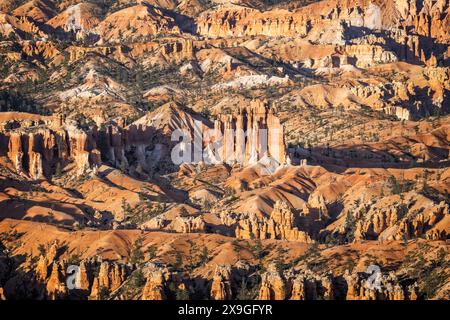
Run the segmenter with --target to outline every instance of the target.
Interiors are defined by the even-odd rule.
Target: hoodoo
[[[0,0],[0,300],[162,300],[167,312],[175,300],[448,300],[450,296],[450,0],[160,0],[146,1]],[[227,311],[256,316],[279,312],[269,304],[225,304]],[[178,314],[214,317],[217,309],[186,302],[177,309]]]

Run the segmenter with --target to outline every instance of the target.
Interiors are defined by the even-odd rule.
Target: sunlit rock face
[[[306,242],[313,242],[306,232],[299,230],[296,226],[295,217],[292,211],[286,203],[281,201],[277,201],[274,206],[269,218],[258,218],[256,215],[252,214],[247,217],[242,217],[238,223],[236,230],[236,237],[243,239],[275,239]]]
[[[449,298],[450,170],[450,39],[449,0],[314,0],[302,1],[232,0],[165,0],[129,2],[108,0],[106,5],[64,0],[0,1],[0,300],[36,299],[103,300],[288,300],[405,300]]]
[[[267,107],[267,102],[258,100],[253,100],[248,107],[240,109],[236,115],[219,115],[214,124],[214,130],[212,142],[218,144],[217,153],[213,160],[230,164],[237,163],[245,165],[252,165],[257,163],[263,158],[268,156],[274,159],[280,165],[286,163],[286,147],[284,139],[284,129],[279,119],[274,113],[272,108]]]
[[[12,131],[5,132],[3,136],[6,143],[3,147],[7,149],[2,151],[7,154],[17,173],[26,175],[33,180],[45,179],[46,177],[50,177],[70,162],[74,163],[77,175],[82,175],[94,165],[99,165],[101,162],[99,150],[96,147],[96,128],[84,131],[70,124],[63,125],[56,115],[53,120],[49,122],[49,127],[45,128],[40,125],[36,126],[32,125],[28,127],[26,124],[19,128]]]
[[[233,296],[232,292],[231,273],[232,271],[230,266],[218,265],[215,270],[211,287],[211,298],[215,300],[230,300]]]

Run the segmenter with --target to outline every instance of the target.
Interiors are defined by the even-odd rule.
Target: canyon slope
[[[153,300],[205,299],[222,300],[397,300],[450,299],[449,235],[450,231],[450,9],[449,0],[274,0],[198,0],[100,1],[0,0],[0,299]]]

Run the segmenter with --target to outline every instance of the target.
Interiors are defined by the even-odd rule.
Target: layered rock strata
[[[234,115],[219,115],[217,120],[214,123],[214,130],[213,143],[218,144],[217,153],[214,157],[215,162],[224,162],[230,164],[237,163],[245,165],[252,165],[267,157],[274,159],[279,164],[285,164],[287,160],[284,136],[284,128],[279,119],[274,113],[274,109],[267,106],[267,102],[259,100],[253,100],[247,108],[240,109],[238,114]]]
[[[294,214],[285,202],[277,201],[272,212],[268,218],[264,217],[259,219],[254,213],[240,219],[236,228],[236,237],[242,239],[275,239],[306,242],[312,242],[312,240],[306,232],[302,231],[297,228]]]

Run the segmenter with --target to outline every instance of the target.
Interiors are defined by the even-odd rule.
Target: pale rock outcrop
[[[166,300],[165,285],[165,278],[162,270],[153,270],[148,273],[146,283],[143,290],[142,296],[142,300]]]
[[[97,300],[105,297],[101,297],[102,290],[106,290],[108,293],[112,293],[118,289],[122,285],[125,280],[127,275],[127,271],[124,265],[115,262],[111,263],[107,261],[100,262],[98,269],[98,275],[93,280],[89,297],[89,299],[93,300]],[[84,287],[89,288],[89,283],[85,283]],[[87,276],[86,279],[90,279]]]
[[[100,264],[100,267],[98,275],[99,287],[102,288],[102,287],[106,288],[110,288],[111,283],[110,276],[110,264],[106,261],[105,261]]]
[[[230,210],[226,209],[227,210],[219,210],[217,213],[220,219],[221,223],[222,224],[226,226],[231,226],[236,224],[240,220],[240,216]]]
[[[149,38],[159,34],[180,34],[181,32],[174,19],[159,8],[141,3],[141,4],[123,9],[115,12],[109,15],[101,22],[96,26],[95,31],[100,35],[103,42],[119,43],[124,40],[141,40]]]
[[[35,151],[35,137],[32,133],[29,137],[29,141],[28,144],[29,148],[28,152],[29,160],[29,173],[30,177],[34,180],[37,180],[43,178],[43,170],[42,155],[39,153]]]
[[[250,214],[240,219],[236,228],[236,237],[243,239],[276,239],[294,241],[298,241],[310,243],[312,240],[306,232],[298,230],[298,229],[295,225],[295,217],[292,211],[285,202],[277,201],[269,218],[264,217],[259,219],[255,214]]]
[[[36,277],[39,281],[44,281],[47,279],[48,273],[48,266],[49,264],[47,259],[42,255],[40,256],[35,269]]]
[[[56,259],[58,253],[59,245],[56,241],[52,243],[48,249],[45,256],[46,259],[49,264],[53,263]]]
[[[443,219],[449,215],[449,207],[444,201],[436,205],[433,205],[423,210],[423,212],[410,212],[406,207],[397,205],[384,208],[371,207],[362,219],[356,221],[355,240],[371,239],[394,240],[400,240],[421,237],[423,236],[430,239],[439,240],[446,239],[447,235],[446,230],[442,228],[434,228]]]
[[[284,128],[279,119],[275,114],[274,109],[268,107],[267,101],[257,100],[252,100],[249,107],[240,109],[237,115],[219,115],[215,121],[212,142],[219,147],[208,146],[215,149],[216,153],[207,155],[209,161],[213,163],[219,163],[224,162],[229,164],[238,163],[245,165],[252,165],[267,156],[272,157],[280,166],[286,163],[287,152],[284,137]]]
[[[57,167],[62,168],[71,161],[75,163],[77,175],[82,175],[93,166],[98,166],[101,162],[100,153],[96,146],[96,129],[86,132],[72,125],[64,124],[60,115],[55,114],[48,123],[50,128],[43,128],[37,124],[29,124],[22,122],[19,128],[6,132],[5,137],[7,141],[7,149],[2,151],[8,156],[18,174],[26,174],[30,179],[35,180],[42,179],[51,176],[55,173]]]
[[[320,193],[313,193],[309,196],[307,205],[308,209],[303,211],[309,211],[312,209],[317,209],[318,211],[318,218],[321,220],[327,220],[329,217],[329,213],[325,200],[324,196]]]
[[[275,265],[270,265],[266,273],[262,274],[261,279],[261,286],[259,291],[258,300],[282,300],[286,299],[286,286],[285,281],[276,269]]]
[[[187,233],[204,232],[205,230],[205,224],[204,220],[202,216],[198,216],[196,217],[176,217],[172,224],[171,228],[175,231],[178,232],[183,233]]]
[[[84,31],[88,31],[95,27],[99,23],[99,19],[95,15],[95,13],[98,13],[99,9],[95,4],[87,3],[80,3],[70,6],[65,10],[54,17],[47,22],[47,24],[54,28],[60,28],[66,32],[70,32],[75,33]]]
[[[385,50],[383,47],[376,45],[346,45],[344,49],[347,56],[356,58],[355,66],[361,68],[365,68],[373,66],[377,64],[383,64],[397,62],[398,59],[394,52]]]
[[[373,279],[369,279],[367,274],[364,275],[356,273],[351,273],[347,270],[343,277],[346,281],[348,286],[346,297],[347,300],[413,300],[417,299],[416,285],[412,285],[407,288],[403,288],[399,283],[398,279],[393,273],[385,274],[380,274]]]
[[[334,292],[335,288],[332,275],[330,274],[323,276],[315,274],[309,270],[301,272],[297,275],[295,271],[288,270],[287,278],[289,286],[291,289],[289,299],[292,300],[314,300],[318,299],[333,300],[334,298]],[[295,273],[292,275],[288,274],[290,273]]]
[[[110,289],[112,293],[113,292],[119,288],[122,284],[124,282],[124,278],[125,274],[123,266],[119,265],[120,264],[115,263],[110,273],[111,283]]]
[[[52,266],[52,270],[49,278],[46,285],[46,295],[47,299],[53,300],[60,299],[64,298],[67,294],[67,289],[60,270],[60,266],[57,262],[53,262]]]
[[[90,294],[88,298],[90,300],[100,300],[100,294],[99,290],[100,290],[99,284],[99,280],[98,277],[95,277],[93,281],[93,282]]]
[[[231,280],[231,266],[218,265],[214,272],[212,284],[211,289],[211,298],[215,300],[228,300],[232,299]]]
[[[161,230],[166,226],[167,222],[167,220],[162,217],[155,217],[148,221],[144,224],[144,228],[148,230]]]
[[[76,281],[77,285],[77,289],[85,291],[88,291],[90,286],[89,279],[89,277],[85,261],[81,261],[79,267],[79,272],[78,270]]]

